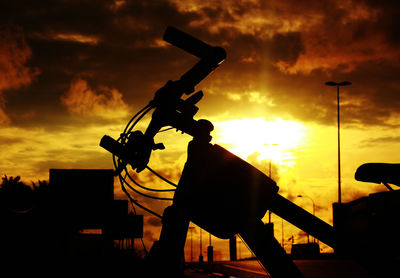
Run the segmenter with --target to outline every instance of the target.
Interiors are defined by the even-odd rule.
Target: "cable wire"
[[[148,252],[144,243],[143,238],[140,238],[143,246],[144,251],[147,257],[148,253]]]
[[[158,133],[164,132],[172,129],[176,129],[173,127],[168,127],[170,128],[166,128],[164,129],[159,131]]]
[[[125,143],[125,139],[127,138],[127,135],[131,133],[131,131],[136,124],[153,108],[149,103],[148,105],[143,108],[134,116],[132,118],[128,123],[120,137],[122,142],[120,143]],[[177,185],[162,176],[149,167],[147,166],[145,167],[152,172],[152,173],[164,181],[171,185],[175,187],[177,187]],[[146,187],[144,187],[138,184],[129,176],[132,181],[137,185],[142,188],[146,190],[155,191],[161,191],[159,192],[166,191],[175,191],[173,190],[153,190]],[[140,113],[142,113],[138,118],[132,125],[127,132],[128,127],[133,120],[133,119],[137,117]],[[170,127],[160,131],[158,132],[163,132],[174,128]]]
[[[134,192],[147,198],[156,199],[154,200],[172,201],[174,198],[167,198],[152,196],[141,192],[132,187],[129,183],[126,178],[128,177],[131,182],[142,189],[154,192],[172,192],[176,189],[156,189],[147,187],[140,184],[130,175],[128,171],[126,165],[118,175],[119,180],[120,182],[121,188],[126,195],[130,201],[134,213],[136,216],[136,210],[134,206],[135,205],[150,213],[159,218],[162,219],[162,216],[150,209],[142,205],[136,200],[130,194],[127,189],[128,188]],[[132,133],[133,129],[144,116],[154,107],[150,103],[144,107],[131,118],[123,131],[117,141],[121,143],[122,146],[125,146],[129,137]],[[165,182],[177,188],[177,185],[147,166],[146,168],[152,173]],[[116,169],[118,169],[122,162],[119,158],[117,160],[115,155],[113,155],[113,163]],[[158,132],[163,132],[174,128],[172,127],[160,131]],[[147,253],[143,240],[142,239],[142,243],[145,251]],[[125,176],[121,175],[124,171]]]
[[[176,190],[174,189],[159,189],[149,188],[140,184],[132,178],[132,176],[127,172],[129,171],[125,170],[127,175],[132,182],[133,182],[139,187],[145,190],[156,192],[173,192]]]
[[[135,189],[126,181],[126,177],[122,178],[123,181],[128,187],[130,189],[136,193],[137,193],[145,197],[157,200],[171,201],[174,199],[170,198],[158,197],[149,195],[141,192]],[[132,179],[132,182],[139,186],[139,185],[136,181]]]
[[[126,181],[126,177],[122,177],[122,176],[121,172],[119,175],[120,179],[120,183],[121,182],[129,187],[128,188],[137,193],[145,197],[152,198],[150,199],[162,200],[171,201],[174,199],[170,198],[165,198],[148,195],[139,191],[135,189]],[[116,163],[115,158],[115,156],[113,156],[114,160],[114,165],[116,168],[116,169],[120,166]],[[133,179],[130,180],[138,186],[141,187],[143,187]],[[126,174],[128,173],[126,168],[125,166],[124,170]],[[120,160],[117,161],[120,162]],[[128,175],[129,177],[131,176],[129,175]]]
[[[149,104],[144,107],[132,117],[126,126],[123,133],[126,133],[126,131],[128,127],[135,118],[140,114],[150,107],[151,109],[151,105]],[[146,111],[145,115],[147,113]]]
[[[155,175],[164,181],[175,187],[176,187],[178,186],[174,183],[165,178],[152,169],[148,166],[145,167]]]
[[[132,129],[134,129],[132,128],[136,126],[136,125],[149,111],[153,109],[154,108],[149,105],[146,106],[146,107],[141,110],[142,111],[143,111],[142,113],[131,126],[128,130],[127,132],[126,129],[127,129],[129,125],[127,125],[125,129],[123,134],[130,134]],[[137,114],[138,116],[138,113]]]
[[[122,177],[123,176],[119,175],[121,185],[124,192],[128,197],[131,201],[132,202],[139,207],[148,212],[161,219],[162,219],[162,216],[155,212],[145,207],[140,204],[135,200],[134,200],[123,185],[123,182],[121,180]]]

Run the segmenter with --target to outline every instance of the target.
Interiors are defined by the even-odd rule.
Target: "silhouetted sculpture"
[[[155,98],[141,111],[146,111],[135,121],[139,121],[144,114],[153,109],[152,119],[145,133],[138,131],[125,130],[119,139],[115,140],[108,136],[102,138],[100,145],[116,156],[116,176],[129,164],[138,172],[142,171],[147,165],[152,150],[164,148],[163,144],[155,144],[153,137],[165,126],[171,126],[192,136],[193,140],[188,144],[188,156],[173,199],[173,204],[165,209],[162,219],[162,229],[159,240],[154,243],[148,258],[150,263],[157,265],[156,269],[175,277],[183,274],[184,246],[190,220],[218,238],[229,239],[238,233],[273,277],[304,277],[274,237],[269,228],[265,226],[261,220],[265,213],[269,210],[328,245],[335,248],[337,241],[336,233],[333,227],[294,204],[277,193],[279,189],[274,181],[251,165],[218,145],[210,144],[213,125],[208,120],[193,120],[198,108],[194,105],[204,96],[201,91],[194,94],[185,100],[181,98],[184,94],[190,95],[195,91],[194,87],[223,61],[226,55],[223,48],[211,46],[169,26],[164,35],[165,40],[200,58],[200,61],[196,64],[177,81],[169,81],[155,93]],[[132,120],[141,113],[140,111]]]
[[[371,182],[380,184],[381,183],[385,185],[389,190],[393,190],[389,184],[393,184],[400,187],[400,164],[380,163],[367,163],[360,166],[357,170],[355,174],[355,179],[360,181],[367,182]]]

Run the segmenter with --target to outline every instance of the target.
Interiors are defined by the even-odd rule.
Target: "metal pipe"
[[[334,228],[330,225],[298,206],[278,194],[275,195],[273,199],[270,210],[274,213],[295,226],[304,231],[328,245],[334,248],[336,239]]]

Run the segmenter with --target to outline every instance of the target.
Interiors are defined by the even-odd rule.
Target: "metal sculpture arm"
[[[188,134],[197,138],[203,138],[210,141],[209,132],[213,130],[213,126],[209,121],[203,120],[197,121],[192,118],[197,113],[198,109],[195,105],[203,96],[202,91],[197,92],[185,100],[181,98],[184,94],[189,95],[195,91],[195,86],[222,63],[226,57],[226,51],[221,47],[213,47],[187,34],[172,27],[168,27],[164,35],[164,40],[171,43],[200,58],[199,61],[176,81],[169,81],[161,88],[156,92],[154,98],[150,102],[148,106],[155,109],[153,113],[151,122],[144,134],[137,132],[134,136],[130,136],[125,145],[121,145],[120,143],[108,136],[104,136],[101,141],[100,145],[123,160],[122,168],[129,164],[138,172],[142,171],[146,166],[149,160],[152,150],[163,148],[162,145],[154,143],[154,137],[163,126],[171,126]]]

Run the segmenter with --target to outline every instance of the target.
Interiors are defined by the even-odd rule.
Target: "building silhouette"
[[[49,185],[38,194],[31,192],[25,188],[24,194],[30,193],[26,203],[30,205],[22,210],[12,208],[12,202],[5,202],[9,197],[5,190],[0,191],[0,221],[1,225],[0,234],[0,256],[11,261],[17,261],[23,259],[29,260],[58,261],[86,259],[94,260],[101,259],[114,255],[122,247],[118,242],[130,242],[129,247],[133,247],[134,238],[143,238],[143,216],[129,213],[127,200],[114,200],[114,183],[113,170],[93,169],[49,169]]]

